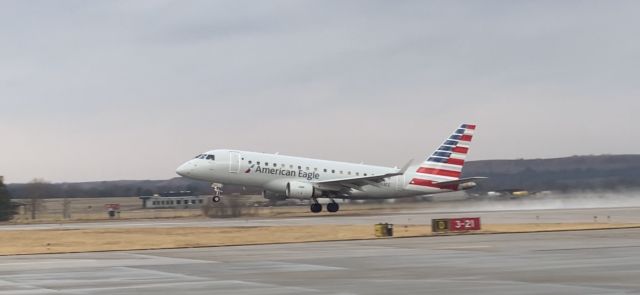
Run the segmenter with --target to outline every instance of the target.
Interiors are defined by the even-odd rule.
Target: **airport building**
[[[181,191],[179,192],[168,192],[152,195],[154,196],[138,196],[142,201],[142,208],[147,208],[151,209],[160,208],[173,208],[178,209],[199,208],[205,203],[206,196],[195,195],[190,191]]]

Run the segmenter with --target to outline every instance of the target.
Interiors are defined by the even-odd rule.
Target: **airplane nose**
[[[181,176],[185,176],[185,177],[189,175],[192,169],[192,165],[191,165],[188,163],[184,163],[176,169],[176,173]]]

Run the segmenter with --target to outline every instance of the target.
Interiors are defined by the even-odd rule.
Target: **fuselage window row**
[[[321,170],[327,174],[330,171],[328,169],[324,168]],[[346,171],[347,176],[348,175],[352,175],[353,171]],[[320,170],[319,168],[315,167],[312,169],[316,172]],[[289,168],[292,169],[294,168],[294,164],[289,164]],[[209,156],[214,157],[211,155],[201,155],[196,158],[199,158],[205,156]],[[248,165],[253,163],[252,159],[247,161]],[[275,167],[279,167],[277,163],[272,163],[274,168]],[[307,171],[311,170],[311,168],[307,166],[308,167],[304,167]],[[330,173],[335,174],[336,170],[332,169]],[[339,174],[345,174],[345,171],[338,171]],[[281,167],[284,168],[288,165],[285,164],[281,164]],[[357,176],[360,176],[360,172],[353,173]],[[263,165],[267,166],[270,164],[266,161]],[[299,170],[302,170],[303,166],[297,166]],[[259,166],[261,162],[257,160],[256,164]],[[363,176],[367,176],[368,174],[363,172]],[[210,159],[213,160],[213,158]]]

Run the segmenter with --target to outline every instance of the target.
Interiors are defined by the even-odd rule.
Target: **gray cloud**
[[[175,165],[204,150],[227,147],[398,166],[410,158],[423,159],[458,123],[475,122],[480,126],[471,154],[472,159],[568,156],[574,154],[637,153],[640,146],[632,119],[639,108],[640,24],[637,18],[640,6],[634,1],[429,2],[425,1],[122,1],[102,2],[68,1],[46,2],[7,1],[0,3],[0,126],[1,137],[0,172],[11,182],[27,181],[34,176],[59,181],[172,177]]]

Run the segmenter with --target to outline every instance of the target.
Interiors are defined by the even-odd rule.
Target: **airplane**
[[[402,198],[426,195],[470,189],[476,186],[476,181],[487,177],[478,177],[460,178],[462,170],[476,126],[472,124],[462,124],[428,157],[421,163],[413,166],[411,160],[401,168],[395,168],[281,155],[246,151],[223,149],[212,150],[199,155],[178,167],[175,173],[186,178],[211,182],[215,192],[212,201],[219,203],[222,184],[229,184],[262,188],[264,198],[271,200],[298,199],[311,200],[310,211],[314,213],[322,212],[323,206],[318,202],[318,198],[326,198],[330,201],[326,206],[327,212],[337,212],[340,206],[334,199],[379,199]]]

